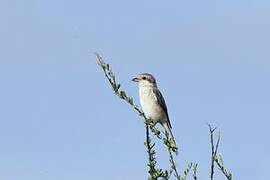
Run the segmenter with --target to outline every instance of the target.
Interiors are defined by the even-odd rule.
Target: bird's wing
[[[172,128],[169,118],[167,107],[164,99],[161,93],[157,88],[153,88],[153,92],[156,98],[156,100],[160,106],[161,106],[165,113],[167,118],[169,127]]]

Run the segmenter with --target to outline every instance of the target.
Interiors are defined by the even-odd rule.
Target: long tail
[[[166,136],[170,137],[171,138],[173,142],[173,145],[176,149],[177,147],[176,142],[170,127],[169,127],[167,122],[166,122],[162,124],[165,130]]]

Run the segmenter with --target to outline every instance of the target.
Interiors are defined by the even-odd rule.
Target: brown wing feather
[[[153,91],[156,97],[158,104],[161,106],[165,113],[167,118],[169,127],[172,128],[169,118],[167,107],[164,99],[160,91],[156,88],[154,88]]]

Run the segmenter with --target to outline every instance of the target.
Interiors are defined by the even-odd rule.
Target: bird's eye
[[[142,77],[143,80],[146,80],[146,77]]]

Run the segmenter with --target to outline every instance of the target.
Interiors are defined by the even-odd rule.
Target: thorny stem
[[[152,175],[155,171],[155,165],[156,164],[150,163],[154,161],[154,160],[151,153],[152,153],[151,150],[152,149],[151,146],[150,142],[149,129],[149,125],[146,124],[146,144],[148,151],[147,149],[148,155],[148,160],[149,164],[148,164],[150,169],[149,170],[150,178],[153,179]]]
[[[169,160],[171,164],[171,168],[174,172],[174,176],[178,179],[180,179],[180,177],[178,171],[176,167],[176,165],[172,151],[172,147],[170,147],[170,143],[168,143],[169,141],[169,136],[166,135],[166,139],[164,139],[164,143],[167,147],[168,152],[169,154],[170,160]]]
[[[227,179],[228,180],[232,180],[232,174],[224,167],[223,162],[222,164],[218,158],[216,158],[215,161],[217,165],[221,171]]]
[[[217,156],[220,141],[221,135],[220,137],[220,132],[218,132],[218,138],[215,145],[214,144],[214,133],[216,129],[217,128],[212,128],[212,127],[209,123],[208,125],[210,134],[211,152],[211,164],[210,179],[213,180],[214,178],[214,174],[215,164],[217,164],[217,165],[222,173],[223,173],[228,180],[232,180],[232,175],[224,166],[222,162],[222,158],[221,155]]]
[[[175,163],[173,155],[171,151],[169,149],[170,161],[172,165],[172,167],[170,167],[174,170],[175,176],[178,180],[180,176],[179,175],[178,171],[176,167],[176,163]]]
[[[193,176],[192,174],[194,180],[197,180],[197,168],[198,164],[196,162],[193,166],[193,170],[192,168],[193,172]]]
[[[214,168],[215,154],[214,139],[213,134],[216,128],[212,129],[211,125],[209,124],[208,123],[210,135],[211,152],[211,164],[210,175],[210,179],[213,180],[214,172]]]

